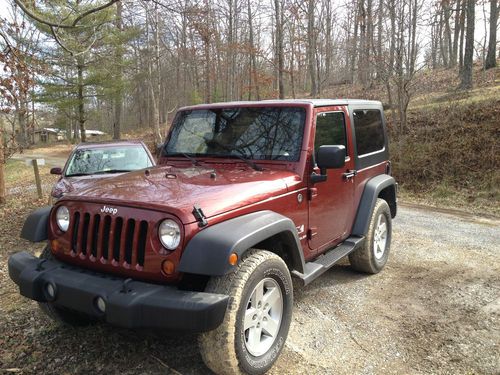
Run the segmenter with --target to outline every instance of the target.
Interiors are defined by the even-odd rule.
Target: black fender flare
[[[215,276],[221,276],[231,272],[235,267],[228,262],[230,254],[236,253],[239,260],[248,249],[273,236],[280,234],[290,250],[293,270],[304,273],[304,258],[296,227],[292,220],[273,211],[266,210],[248,214],[210,226],[196,234],[188,243],[182,255],[178,268],[178,272]]]
[[[353,235],[360,236],[365,236],[368,231],[369,222],[377,199],[381,191],[388,187],[393,186],[394,195],[393,202],[387,202],[395,207],[390,207],[394,217],[396,213],[396,198],[395,196],[397,188],[395,179],[391,176],[386,174],[382,174],[372,178],[366,183],[358,208],[352,232]]]
[[[23,227],[21,231],[21,238],[25,239],[32,242],[40,242],[48,239],[48,222],[52,206],[44,206],[32,212],[27,218],[24,223]]]

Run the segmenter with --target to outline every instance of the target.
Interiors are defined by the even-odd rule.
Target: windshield
[[[164,155],[188,154],[193,156],[240,157],[258,160],[275,160],[298,161],[302,144],[305,119],[305,109],[295,107],[239,107],[216,109],[183,111],[179,113],[174,122],[171,136],[164,149]]]
[[[144,147],[132,145],[126,146],[121,145],[116,147],[107,147],[84,149],[79,149],[74,152],[69,162],[65,175],[68,177],[95,174],[115,173],[131,171],[146,168],[152,166],[151,161]]]

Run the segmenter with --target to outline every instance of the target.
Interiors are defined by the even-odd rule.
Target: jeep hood
[[[241,167],[231,162],[226,165],[213,165],[209,164],[184,168],[171,166],[156,167],[146,170],[137,171],[97,181],[93,185],[84,187],[66,195],[62,200],[74,200],[99,202],[109,205],[122,205],[153,209],[168,212],[174,214],[185,224],[195,221],[192,211],[195,203],[201,208],[207,218],[261,201],[270,197],[286,193],[291,185],[297,184],[300,178],[297,174],[286,170],[266,168],[262,171],[256,171],[247,167]]]

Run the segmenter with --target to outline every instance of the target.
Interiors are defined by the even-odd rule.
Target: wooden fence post
[[[38,197],[40,199],[44,198],[43,197],[42,192],[41,180],[39,172],[38,164],[38,160],[33,158],[32,163],[34,171],[36,185]]]

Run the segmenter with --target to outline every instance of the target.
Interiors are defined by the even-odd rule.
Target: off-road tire
[[[293,291],[292,282],[289,271],[284,261],[274,253],[263,250],[252,249],[247,251],[237,267],[236,271],[224,276],[210,278],[205,290],[208,292],[225,294],[230,296],[229,303],[223,323],[215,330],[201,334],[199,338],[199,347],[205,364],[213,371],[218,374],[262,374],[269,370],[276,360],[284,346],[291,321],[293,305]],[[243,319],[247,310],[246,304],[257,285],[265,279],[273,279],[279,287],[283,303],[282,317],[278,332],[272,345],[265,353],[257,357],[252,355],[247,349],[245,342],[245,332],[243,324]]]
[[[80,326],[86,326],[92,324],[96,322],[96,320],[89,316],[79,312],[66,309],[62,307],[57,306],[52,303],[48,302],[38,302],[39,308],[50,318],[54,321],[60,324],[77,327]],[[42,252],[40,256],[41,259],[48,259],[46,260],[54,259],[49,247],[46,247]]]
[[[375,274],[381,271],[387,262],[389,254],[392,235],[392,220],[389,206],[385,200],[378,198],[372,213],[367,234],[366,239],[362,247],[353,252],[349,256],[349,260],[352,268],[358,271],[371,274]],[[374,244],[377,228],[378,221],[381,214],[385,220],[387,230],[386,235],[385,248],[383,254],[378,258],[375,253]]]

